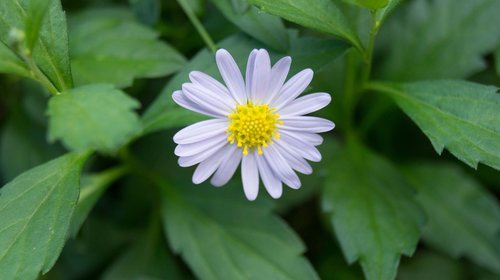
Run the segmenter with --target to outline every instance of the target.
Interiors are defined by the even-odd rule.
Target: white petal
[[[330,94],[324,93],[315,93],[313,94],[309,94],[302,97],[296,99],[286,106],[277,112],[281,116],[294,116],[305,115],[319,110],[323,108],[329,104],[331,100]]]
[[[212,92],[198,85],[190,83],[186,83],[181,86],[183,91],[187,96],[187,97],[198,105],[202,108],[206,108],[207,110],[211,110],[220,114],[224,116],[228,115],[235,109],[236,105],[235,101],[231,98],[220,95]]]
[[[207,108],[202,108],[198,105],[192,101],[180,90],[173,92],[172,99],[179,105],[189,110],[205,115],[213,117],[223,117],[223,115],[218,114],[218,113],[211,110],[205,109]]]
[[[255,152],[251,152],[247,155],[242,157],[242,164],[241,168],[242,180],[244,192],[248,200],[252,201],[256,199],[258,193],[259,185],[259,176],[257,164],[255,158]]]
[[[292,148],[281,141],[276,141],[277,147],[281,154],[290,165],[292,169],[293,169],[303,174],[311,174],[312,172],[312,168],[309,163]]]
[[[282,182],[269,166],[265,158],[261,155],[254,156],[257,161],[258,169],[264,185],[266,189],[271,196],[276,199],[281,197],[283,191]]]
[[[224,132],[207,139],[201,141],[188,144],[183,144],[177,145],[174,151],[175,155],[184,157],[187,156],[191,156],[203,152],[203,151],[223,142],[227,142],[227,134]]]
[[[262,104],[267,93],[268,89],[269,80],[271,72],[271,64],[269,55],[267,51],[263,49],[259,49],[255,54],[255,51],[252,52],[249,58],[249,67],[247,67],[247,90],[248,98],[254,102],[258,104]]]
[[[285,133],[293,133],[296,137],[297,138],[309,143],[315,146],[321,145],[323,142],[323,138],[318,134],[305,132],[291,131],[286,131],[285,129]],[[284,130],[280,130],[280,132],[282,131]]]
[[[234,144],[229,146],[226,157],[223,159],[221,164],[215,173],[211,180],[211,184],[218,187],[226,184],[234,174],[241,160],[242,154],[241,150]]]
[[[251,99],[252,99],[254,89],[252,88],[253,84],[252,81],[254,80],[253,76],[254,78],[255,63],[258,51],[257,49],[253,49],[249,55],[246,68],[245,81],[247,97]]]
[[[198,122],[183,129],[176,133],[173,138],[174,142],[178,144],[188,144],[201,141],[217,135],[221,133],[225,132],[228,126],[228,121],[224,119],[212,119]]]
[[[283,85],[285,81],[289,71],[292,59],[288,56],[281,59],[273,66],[271,70],[271,74],[267,93],[263,103],[269,103],[269,101],[273,100],[279,92]]]
[[[280,177],[281,181],[282,181],[290,187],[296,189],[300,188],[301,184],[300,180],[297,175],[293,170],[288,163],[274,146],[274,144],[270,144],[265,150],[263,154],[268,162],[270,167],[274,170],[275,174]]]
[[[195,165],[207,159],[212,156],[217,152],[225,147],[229,145],[230,144],[226,142],[222,142],[199,153],[192,156],[180,157],[178,161],[179,166],[183,167],[187,167]]]
[[[233,98],[228,89],[218,81],[212,77],[202,72],[198,71],[194,71],[190,72],[189,77],[192,82],[193,83],[203,87],[215,93],[225,97]]]
[[[279,110],[285,106],[292,101],[304,91],[310,83],[313,77],[313,71],[310,69],[305,69],[295,75],[289,80],[284,84],[276,98],[271,101],[271,106]]]
[[[236,63],[230,54],[224,49],[219,49],[216,54],[216,62],[222,77],[227,87],[234,98],[239,104],[246,104],[246,97],[245,84],[241,73]]]
[[[317,162],[321,161],[321,153],[317,149],[317,148],[310,143],[303,140],[297,137],[293,132],[289,132],[281,130],[281,135],[279,140],[281,143],[285,143],[296,151],[296,153],[305,158],[311,161]]]
[[[225,146],[224,148],[220,149],[214,154],[205,160],[200,163],[197,167],[193,175],[192,180],[194,184],[200,184],[206,180],[214,173],[221,163],[222,160],[227,153],[230,146]]]
[[[279,119],[283,121],[283,125],[280,126],[280,129],[303,132],[317,133],[326,132],[331,130],[335,127],[334,123],[326,119],[310,116],[286,116]]]

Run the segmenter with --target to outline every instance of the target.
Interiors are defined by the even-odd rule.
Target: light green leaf
[[[405,81],[426,79],[465,78],[485,68],[484,55],[494,50],[500,42],[500,38],[498,34],[500,1],[494,0],[442,0],[438,1],[422,0],[417,0],[409,3],[398,17],[392,18],[381,31],[381,41],[385,41],[384,52],[389,55],[382,60],[381,76],[387,79]]]
[[[168,249],[163,239],[159,221],[155,220],[149,227],[147,231],[140,236],[138,240],[123,253],[104,273],[102,280],[115,280],[162,279],[182,279],[181,274],[177,266],[173,257],[167,253]]]
[[[417,199],[428,214],[428,224],[424,228],[423,235],[424,241],[454,257],[466,256],[475,262],[500,274],[500,207],[497,200],[477,182],[458,168],[450,164],[418,163],[404,169],[409,181],[417,190]]]
[[[373,10],[379,9],[384,7],[388,5],[389,0],[342,0],[344,1],[350,4],[351,4],[367,8]]]
[[[79,87],[52,98],[49,103],[48,109],[48,113],[50,117],[49,124],[49,139],[52,141],[61,139],[65,146],[71,150],[80,151],[90,149],[96,150],[107,153],[111,153],[127,143],[134,137],[140,134],[141,130],[140,122],[137,115],[133,110],[139,107],[139,103],[111,85],[101,84],[99,85],[91,85]]]
[[[196,187],[189,185],[174,187],[170,185],[164,184],[162,215],[167,236],[172,249],[183,257],[195,274],[201,279],[318,279],[317,275],[307,260],[301,256],[305,249],[301,241],[287,225],[277,216],[270,212],[270,205],[259,201],[251,203],[244,199],[241,190],[241,186],[235,185],[218,189],[205,186]]]
[[[135,78],[148,78],[164,76],[180,70],[184,65],[185,61],[181,54],[167,44],[159,40],[156,32],[138,23],[129,11],[120,9],[102,9],[98,10],[88,10],[83,13],[71,18],[70,25],[70,45],[73,71],[76,85],[81,85],[93,83],[111,83],[120,88],[130,86]]]
[[[147,110],[143,116],[142,121],[144,129],[144,133],[150,133],[155,131],[177,127],[192,123],[203,119],[204,117],[176,105],[172,99],[172,93],[177,90],[181,89],[182,83],[188,82],[188,76],[191,71],[197,70],[208,74],[221,81],[220,74],[218,71],[214,54],[205,49],[195,56],[181,72],[174,76],[162,91],[159,96]],[[292,56],[291,74],[295,73],[305,68],[311,68],[316,71],[340,56],[349,48],[347,44],[333,39],[321,39],[310,37],[299,37],[295,31],[290,31],[291,46],[288,54],[277,54],[273,52],[270,53],[274,63],[279,58],[288,55]],[[218,43],[219,46],[228,50],[235,59],[243,71],[248,57],[252,49],[259,47],[259,43],[240,35],[229,37]]]
[[[249,2],[258,6],[264,12],[279,16],[285,19],[310,28],[345,39],[358,49],[364,50],[359,39],[342,13],[334,3],[330,0],[277,0],[273,1],[261,0],[249,0]]]
[[[404,0],[389,0],[386,6],[380,9],[376,10],[375,15],[376,24],[380,27],[388,15]]]
[[[237,26],[243,31],[273,48],[280,51],[285,52],[289,49],[289,42],[288,33],[283,23],[280,18],[260,12],[256,7],[252,6],[248,7],[246,11],[240,12],[234,8],[231,2],[236,2],[233,0],[211,0],[224,15],[227,19]]]
[[[81,187],[79,199],[71,221],[70,230],[72,236],[76,236],[81,227],[87,218],[88,215],[101,196],[111,184],[126,173],[127,169],[123,167],[117,167],[102,172],[98,174],[86,175],[82,176],[81,183]]]
[[[67,236],[72,213],[78,199],[79,189],[80,171],[88,155],[67,154],[30,170],[22,174],[0,189],[0,268],[2,280],[19,279],[36,279],[40,272],[45,273],[53,266],[61,251]]]
[[[401,255],[412,256],[420,235],[420,229],[424,222],[424,215],[421,209],[415,201],[413,191],[396,168],[389,162],[358,144],[354,140],[341,150],[337,149],[337,153],[331,162],[329,178],[325,186],[323,197],[323,210],[329,214],[334,230],[348,263],[359,261],[368,280],[379,279],[394,279]]]
[[[31,77],[29,70],[21,59],[8,47],[4,43],[0,41],[0,73],[7,73],[14,74],[26,77]]]
[[[0,41],[9,46],[11,39],[9,35],[14,30],[22,31],[25,34],[27,42],[34,45],[31,55],[38,67],[47,77],[54,86],[60,91],[68,89],[72,87],[72,79],[69,61],[66,19],[59,0],[2,0],[0,3],[0,23]],[[42,8],[45,5],[49,5],[49,7]]]
[[[248,3],[247,0],[230,0],[233,9],[236,13],[237,14],[242,14],[246,12],[251,7]]]
[[[389,94],[401,108],[420,128],[430,139],[436,151],[441,154],[445,146],[455,156],[472,167],[476,168],[479,161],[496,169],[500,169],[500,95],[497,88],[493,86],[487,86],[470,82],[455,80],[438,80],[401,84],[374,84],[372,88]]]

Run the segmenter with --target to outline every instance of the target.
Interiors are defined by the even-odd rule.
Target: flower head
[[[291,57],[284,57],[272,66],[269,55],[265,49],[254,50],[249,54],[245,80],[232,56],[225,49],[219,49],[216,54],[217,65],[226,86],[203,72],[194,71],[189,74],[191,82],[183,84],[182,89],[173,93],[173,100],[184,108],[213,118],[189,126],[181,130],[173,137],[176,144],[175,154],[179,156],[179,165],[185,167],[198,164],[193,176],[193,182],[197,185],[212,176],[211,183],[215,186],[222,186],[228,182],[240,164],[244,191],[247,198],[252,201],[257,197],[260,178],[269,194],[274,198],[278,198],[282,195],[283,183],[294,189],[300,188],[301,183],[296,171],[305,174],[313,173],[308,161],[321,161],[321,155],[315,146],[322,144],[322,137],[316,134],[334,129],[334,123],[326,119],[305,115],[318,110],[329,104],[331,97],[326,93],[315,93],[297,97],[306,89],[313,77],[312,69],[303,70],[285,82],[291,63]]]

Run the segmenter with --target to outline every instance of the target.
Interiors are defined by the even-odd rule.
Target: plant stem
[[[217,49],[217,48],[214,42],[202,24],[196,16],[186,0],[177,0],[177,1],[193,25],[204,41],[205,43],[211,51],[215,53]]]
[[[369,40],[364,59],[364,66],[363,71],[361,77],[361,84],[362,88],[365,86],[368,81],[370,77],[372,65],[373,53],[375,38],[378,32],[380,25],[376,23],[375,15],[376,14],[372,13],[372,19],[373,17]]]

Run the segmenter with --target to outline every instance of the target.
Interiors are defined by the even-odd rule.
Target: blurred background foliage
[[[476,170],[458,160],[446,150],[439,156],[427,137],[388,96],[368,92],[351,113],[359,140],[349,140],[344,111],[346,69],[355,50],[346,42],[264,13],[242,0],[86,0],[78,1],[62,0],[62,6],[67,15],[70,59],[74,85],[110,82],[140,102],[138,132],[128,124],[125,131],[143,135],[118,152],[106,152],[105,147],[86,164],[79,203],[70,228],[72,234],[54,267],[41,279],[245,279],[253,276],[242,274],[254,270],[258,279],[310,279],[317,273],[321,279],[391,279],[401,259],[397,279],[498,279],[500,275],[500,210],[497,199],[500,192],[500,175],[492,168],[481,163]],[[195,187],[191,182],[192,170],[178,167],[173,151],[172,136],[179,128],[201,118],[173,104],[170,96],[187,78],[191,70],[200,70],[218,76],[212,55],[179,3],[187,4],[218,46],[228,48],[242,68],[251,49],[263,47],[269,50],[274,61],[284,55],[292,56],[292,74],[308,66],[316,72],[311,89],[332,93],[333,102],[319,114],[337,123],[337,128],[326,136],[320,147],[324,160],[313,165],[315,173],[301,177],[304,186],[298,191],[287,189],[280,200],[273,201],[263,193],[252,203],[244,200],[239,178],[235,178],[225,187],[216,190],[207,183]],[[384,21],[376,41],[372,76],[376,79],[404,82],[424,79],[457,78],[500,87],[500,7],[496,1],[444,0],[406,0]],[[13,75],[0,75],[0,170],[2,186],[28,169],[64,154],[66,149],[84,145],[51,133],[52,140],[63,138],[63,142],[48,140],[48,93],[35,82]],[[344,2],[332,0],[342,11],[364,45],[369,41],[370,11]],[[241,240],[246,240],[276,259],[278,269],[251,253],[239,253]],[[261,229],[275,234],[277,239],[258,242],[235,229]],[[135,170],[125,174],[116,167],[123,158],[132,158]],[[152,172],[165,176],[160,188],[140,174]],[[381,235],[377,241],[364,231],[368,223]],[[129,108],[123,98],[114,102]],[[298,263],[294,272],[288,258]],[[354,240],[364,241],[368,246],[359,245]],[[288,270],[273,276],[274,270]],[[296,257],[304,251],[305,259]],[[497,120],[500,109],[496,103]]]

